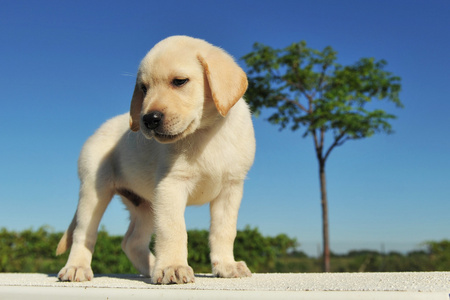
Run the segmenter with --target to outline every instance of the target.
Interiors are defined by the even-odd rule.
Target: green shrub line
[[[284,234],[280,234],[274,237],[264,236],[257,229],[248,226],[238,231],[234,248],[236,260],[245,260],[252,272],[260,273],[283,272],[322,272],[322,258],[309,257],[303,252],[297,250],[299,244],[295,238],[291,238]],[[39,273],[56,273],[64,266],[67,259],[68,253],[59,256],[55,256],[55,249],[63,233],[55,232],[48,226],[43,226],[36,230],[28,229],[20,232],[10,231],[5,228],[0,229],[0,272]],[[425,250],[409,252],[405,254],[395,252],[383,253],[369,250],[351,251],[343,255],[331,254],[331,272],[392,272],[415,271],[450,271],[450,241],[444,240],[439,242],[429,241],[424,243]],[[121,249],[122,236],[109,235],[103,227],[99,232],[92,263],[93,273],[102,274],[134,274],[138,273]],[[196,273],[211,273],[207,230],[188,230],[188,261]],[[152,243],[149,248],[154,248]]]

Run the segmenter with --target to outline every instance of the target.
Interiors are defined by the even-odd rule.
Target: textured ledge
[[[151,285],[149,279],[135,275],[97,275],[92,281],[79,283],[59,282],[54,274],[38,274],[0,273],[0,299],[81,299],[126,299],[235,299],[276,299],[281,297],[285,299],[406,299],[449,299],[450,287],[450,272],[423,272],[411,273],[359,273],[299,274],[254,274],[251,278],[233,279],[223,279],[215,278],[207,274],[196,274],[196,283],[184,285]]]

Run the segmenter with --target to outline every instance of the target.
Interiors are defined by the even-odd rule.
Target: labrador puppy
[[[129,113],[112,118],[100,127],[86,142],[79,157],[78,170],[81,183],[78,206],[74,218],[58,245],[56,253],[61,254],[71,247],[67,263],[57,275],[61,281],[84,281],[93,279],[93,272],[90,266],[99,224],[103,214],[114,195],[120,195],[130,213],[130,225],[123,239],[122,248],[137,270],[144,275],[151,277],[152,282],[161,284],[194,282],[194,273],[187,261],[187,236],[184,215],[186,205],[200,205],[209,203],[211,216],[209,241],[213,275],[220,277],[244,277],[252,275],[244,262],[235,262],[233,250],[238,212],[243,192],[244,179],[254,160],[255,148],[254,133],[249,108],[242,98],[247,88],[247,78],[244,72],[226,52],[202,40],[184,36],[172,36],[158,43],[149,51],[140,64]],[[154,256],[148,248],[153,232],[156,236]]]

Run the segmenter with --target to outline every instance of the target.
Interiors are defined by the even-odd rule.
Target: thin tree
[[[294,131],[304,128],[303,137],[312,136],[319,169],[323,233],[323,268],[325,272],[330,272],[330,256],[328,210],[328,203],[325,166],[332,150],[350,140],[356,140],[368,137],[380,132],[392,133],[391,121],[395,116],[375,107],[372,100],[376,99],[391,102],[398,107],[403,107],[398,95],[401,89],[400,78],[385,70],[386,61],[372,58],[363,58],[352,65],[344,66],[336,63],[338,53],[328,46],[321,51],[308,48],[306,42],[302,41],[281,49],[274,49],[266,45],[255,43],[252,52],[243,57],[248,68],[249,86],[246,97],[255,115],[259,115],[262,108],[269,108],[271,115],[267,118],[270,123],[279,125],[281,130],[289,126]]]

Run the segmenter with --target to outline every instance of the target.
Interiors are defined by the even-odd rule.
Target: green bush
[[[321,258],[309,257],[305,254],[296,250],[298,244],[296,240],[283,234],[272,237],[264,237],[257,228],[246,227],[244,230],[238,231],[234,248],[235,260],[244,260],[253,272],[321,272]],[[21,232],[9,231],[4,228],[0,229],[0,272],[56,273],[64,266],[69,253],[59,256],[55,256],[55,249],[63,233],[55,233],[48,227],[44,226],[34,231],[30,229]],[[351,251],[344,255],[332,255],[331,260],[332,272],[388,272],[411,271],[450,271],[450,241],[444,240],[437,242],[425,242],[426,251],[415,251],[404,254],[393,252],[384,254],[374,251]],[[121,246],[122,237],[110,235],[102,228],[99,232],[92,263],[93,273],[107,273],[127,274],[138,273],[123,252]],[[196,273],[211,273],[208,238],[208,230],[188,230],[188,261]],[[154,249],[152,243],[149,249]]]

